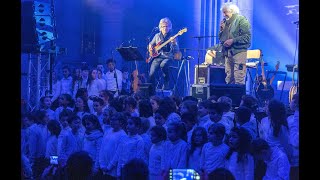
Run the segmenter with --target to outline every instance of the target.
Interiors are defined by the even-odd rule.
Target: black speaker
[[[21,3],[21,50],[23,53],[27,53],[38,52],[39,50],[38,39],[36,31],[36,21],[34,17],[34,2],[32,1],[26,1]]]
[[[195,65],[195,79],[194,84],[225,84],[225,81],[226,75],[224,66],[205,65],[199,65],[199,70],[198,69],[198,65]],[[198,74],[199,71],[199,75]]]
[[[218,97],[218,98],[222,96],[226,96],[232,99],[232,106],[234,107],[238,107],[240,104],[242,96],[245,95],[246,92],[245,85],[230,84],[220,85],[211,84],[210,87],[210,96],[214,95]]]
[[[139,92],[143,97],[148,98],[153,95],[154,95],[154,90],[151,83],[141,83],[143,84],[138,84],[139,88]]]

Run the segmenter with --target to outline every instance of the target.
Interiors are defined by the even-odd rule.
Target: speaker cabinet
[[[199,72],[198,69],[198,65],[195,65],[195,73],[194,84],[221,84],[221,85],[225,84],[225,76],[226,78],[225,70],[224,66],[205,65],[199,65]]]
[[[199,102],[205,100],[207,100],[210,96],[210,89],[208,84],[194,84],[192,85],[191,86],[191,96],[192,96],[198,99]]]
[[[234,107],[238,107],[240,104],[242,96],[245,95],[246,89],[245,90],[245,85],[228,84],[222,85],[216,85],[212,84],[214,85],[210,85],[210,96],[214,95],[218,97],[218,98],[222,96],[226,96],[232,99],[232,106]]]
[[[143,97],[148,98],[153,95],[154,95],[154,91],[151,83],[141,83],[143,84],[138,84],[139,88],[139,92]]]

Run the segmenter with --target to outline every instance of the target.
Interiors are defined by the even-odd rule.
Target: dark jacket
[[[230,50],[232,55],[234,55],[240,52],[248,51],[247,50],[251,44],[251,39],[250,24],[246,18],[245,17],[238,14],[233,14],[231,18],[227,21],[224,30],[219,32],[219,38],[221,43],[223,44],[225,40],[229,39],[233,39],[233,44],[228,48],[224,47],[223,50],[225,56],[228,50]]]

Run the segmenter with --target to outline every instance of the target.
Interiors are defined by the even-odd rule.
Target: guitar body
[[[292,85],[294,86],[290,87],[289,96],[289,104],[292,100],[293,96],[297,93],[298,89],[297,85]]]
[[[162,42],[159,42],[159,43],[154,46],[153,46],[151,50],[149,50],[149,58],[145,61],[148,63],[154,58],[159,56],[160,54],[157,49],[158,49]]]
[[[149,58],[146,59],[146,63],[148,63],[154,58],[159,56],[160,54],[159,55],[159,50],[166,45],[175,38],[179,35],[181,35],[186,32],[187,32],[187,28],[184,28],[181,30],[176,34],[166,41],[165,42],[161,42],[157,43],[154,47],[153,45],[152,48],[148,49],[149,53]]]

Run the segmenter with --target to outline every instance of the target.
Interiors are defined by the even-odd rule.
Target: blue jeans
[[[150,69],[149,78],[149,82],[152,83],[154,89],[156,87],[155,80],[155,73],[159,68],[160,67],[162,71],[162,75],[164,79],[164,89],[169,88],[169,79],[170,81],[169,72],[169,67],[171,63],[172,60],[170,59],[164,58],[160,58],[158,57],[153,59]]]

